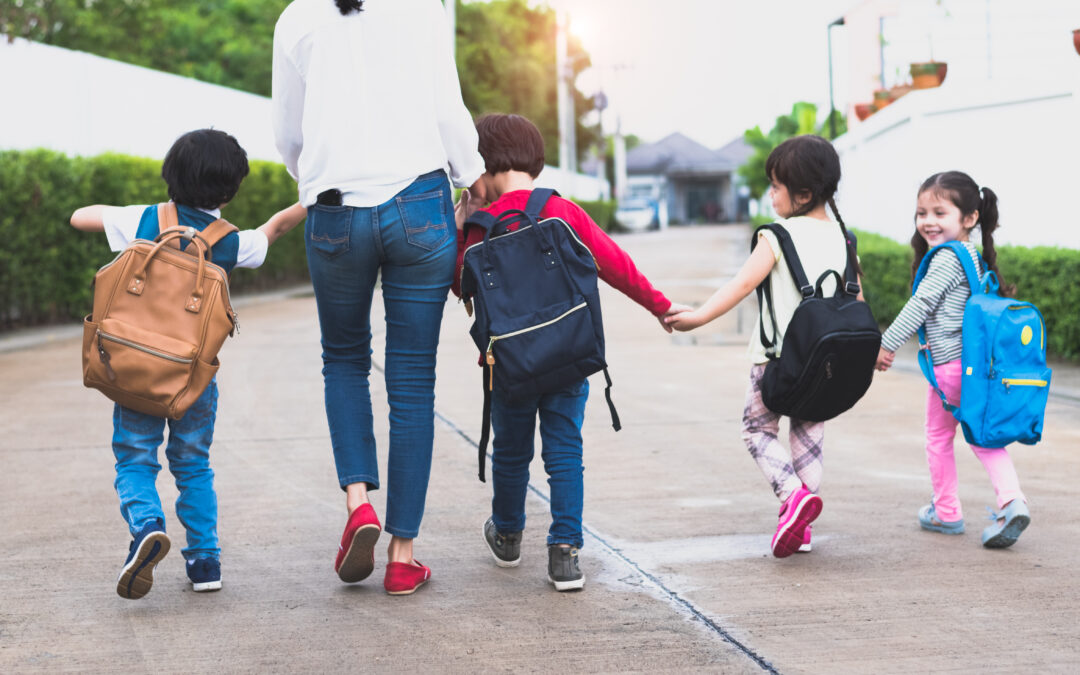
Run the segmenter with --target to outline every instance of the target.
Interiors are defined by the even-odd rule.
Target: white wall
[[[251,158],[279,162],[281,158],[274,145],[268,98],[192,79],[111,60],[84,53],[18,39],[10,42],[0,33],[0,149],[48,148],[71,155],[90,156],[110,152],[161,159],[178,136],[196,128],[214,127],[234,135]],[[607,181],[583,174],[570,174],[548,165],[541,174],[538,184],[560,190],[561,195],[586,200],[607,199],[610,193]]]
[[[967,172],[981,186],[991,187],[999,196],[1000,228],[995,234],[995,242],[1027,246],[1046,245],[1080,249],[1080,172],[1077,168],[1080,155],[1080,57],[1074,53],[1075,68],[1060,68],[1058,85],[992,81],[963,86],[959,83],[908,94],[835,141],[843,169],[838,202],[842,218],[852,226],[880,233],[906,243],[913,231],[913,214],[918,186],[928,176],[947,169]]]
[[[4,101],[0,108],[0,148],[11,149],[47,148],[73,155],[91,155],[114,152],[161,159],[178,136],[195,128],[215,127],[235,136],[250,158],[281,161],[272,138],[269,98],[70,50],[17,39],[11,44],[0,34],[0,92],[4,92]]]

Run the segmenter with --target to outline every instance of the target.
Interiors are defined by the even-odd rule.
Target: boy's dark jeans
[[[496,390],[492,398],[491,422],[493,431],[492,456],[492,517],[499,533],[511,533],[523,530],[525,523],[525,499],[529,478],[529,466],[533,458],[536,418],[539,413],[542,444],[541,454],[548,477],[552,518],[547,543],[582,547],[583,471],[583,445],[581,432],[589,389],[588,381],[584,379],[560,391],[511,404]]]

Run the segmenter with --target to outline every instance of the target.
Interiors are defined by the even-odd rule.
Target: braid
[[[829,195],[826,199],[828,205],[832,211],[838,222],[847,244],[850,248],[852,240],[840,215],[832,195]],[[856,253],[854,257],[855,261],[856,272],[860,277],[863,273]]]

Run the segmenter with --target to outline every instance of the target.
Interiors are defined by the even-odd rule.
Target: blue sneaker
[[[149,592],[153,583],[153,570],[156,565],[169,551],[171,543],[164,530],[163,524],[158,520],[153,520],[142,528],[135,536],[130,546],[128,555],[117,582],[117,592],[121,597],[129,599],[140,599]]]
[[[206,592],[219,590],[222,586],[219,560],[215,558],[200,558],[188,560],[186,565],[187,575],[195,592]]]
[[[985,548],[1006,548],[1015,543],[1023,531],[1030,524],[1030,514],[1026,503],[1021,499],[1013,499],[1001,512],[997,513],[988,508],[991,520],[996,521],[982,532],[982,543]]]
[[[918,517],[919,522],[922,529],[944,534],[957,535],[963,534],[965,530],[963,518],[957,521],[944,521],[939,519],[936,515],[934,504],[930,504],[923,507],[919,510]]]

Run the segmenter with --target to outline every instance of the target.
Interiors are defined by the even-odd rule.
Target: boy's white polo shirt
[[[121,207],[109,207],[103,210],[102,215],[105,232],[111,251],[121,251],[134,240],[143,214],[150,205],[132,205]],[[256,268],[264,264],[269,244],[266,235],[256,229],[238,231],[239,243],[236,267]],[[215,218],[220,218],[220,209],[197,209]]]

